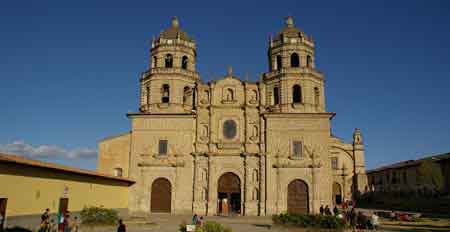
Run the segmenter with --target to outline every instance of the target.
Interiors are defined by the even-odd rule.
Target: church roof
[[[192,41],[193,41],[193,39],[189,37],[189,35],[184,31],[180,28],[178,19],[177,17],[173,17],[171,26],[160,33],[160,38],[169,39],[175,39],[179,38],[183,40]]]
[[[293,19],[290,15],[289,17],[286,18],[285,27],[276,35],[275,40],[281,40],[283,36],[291,38],[295,38],[302,37],[304,33],[304,32],[299,29],[300,28],[295,27]]]

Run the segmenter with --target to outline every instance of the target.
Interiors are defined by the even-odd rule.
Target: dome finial
[[[233,72],[233,69],[231,65],[229,66],[228,66],[227,70],[227,74],[228,76],[232,76]]]
[[[287,18],[286,16],[286,20],[285,22],[287,27],[293,27],[294,25],[294,21],[292,16],[288,16]]]
[[[171,24],[172,22],[172,27],[177,28],[179,27],[179,22],[177,17],[175,15],[173,18],[172,16]]]

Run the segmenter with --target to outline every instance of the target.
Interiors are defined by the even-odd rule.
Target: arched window
[[[278,105],[279,103],[279,91],[278,87],[274,87],[273,92],[273,101],[274,105]]]
[[[161,102],[164,103],[169,103],[170,97],[170,88],[168,84],[165,84],[163,85],[161,90],[162,94]]]
[[[291,67],[299,67],[300,65],[300,61],[299,57],[297,53],[293,53],[290,58],[291,63]]]
[[[122,177],[123,176],[123,172],[122,168],[115,168],[114,171],[114,176],[118,177]]]
[[[182,62],[181,65],[182,69],[187,69],[188,65],[188,57],[187,56],[183,56],[182,58]]]
[[[314,103],[317,107],[320,103],[320,94],[319,89],[320,88],[316,87],[314,89]]]
[[[306,66],[308,67],[312,67],[312,59],[310,55],[307,55],[306,59],[307,63]]]
[[[293,88],[293,103],[300,103],[302,102],[302,98],[301,87],[298,85],[294,85]]]
[[[277,55],[276,58],[276,70],[281,70],[282,68],[282,59],[280,55]]]
[[[173,56],[171,54],[167,54],[165,58],[165,67],[168,68],[172,68],[173,66]]]
[[[185,104],[185,105],[189,103],[189,99],[191,94],[190,88],[187,86],[185,86],[183,90],[183,104]]]
[[[155,56],[153,56],[153,67],[156,68],[157,68],[157,57]]]
[[[226,91],[225,100],[228,101],[233,101],[234,99],[234,93],[232,89],[228,88]]]

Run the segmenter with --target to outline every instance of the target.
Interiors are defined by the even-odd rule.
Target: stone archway
[[[287,205],[287,211],[290,213],[300,213],[304,214],[309,213],[309,196],[308,187],[306,183],[302,180],[298,179],[294,179],[296,180],[291,181],[288,186]]]
[[[235,174],[231,172],[228,172],[219,177],[218,184],[218,202],[217,213],[220,215],[241,214],[241,182],[239,177]]]
[[[165,178],[158,178],[152,183],[151,190],[151,212],[160,213],[170,213],[171,211],[171,183]]]
[[[333,193],[333,204],[335,205],[339,205],[341,204],[343,199],[342,198],[342,189],[340,184],[334,181],[332,189]]]

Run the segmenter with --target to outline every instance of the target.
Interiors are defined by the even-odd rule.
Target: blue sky
[[[170,18],[175,15],[179,17],[182,28],[196,39],[198,48],[198,69],[204,82],[225,75],[227,65],[232,65],[235,73],[243,78],[247,72],[253,80],[257,80],[259,75],[267,70],[267,38],[282,28],[285,16],[292,15],[296,25],[316,40],[316,65],[326,76],[327,110],[338,113],[333,120],[333,133],[350,142],[354,127],[361,128],[366,146],[366,161],[369,168],[396,161],[421,157],[425,155],[450,151],[450,44],[450,1],[282,1],[204,1],[3,1],[0,6],[0,148],[25,154],[34,158],[92,169],[96,166],[95,154],[98,140],[108,136],[128,131],[131,127],[125,113],[138,111],[138,75],[148,67],[149,40],[170,24]]]

